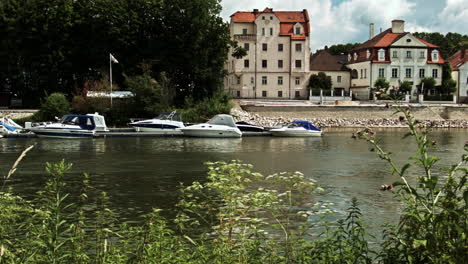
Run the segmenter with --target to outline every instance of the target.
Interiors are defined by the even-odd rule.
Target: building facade
[[[307,86],[309,71],[310,49],[310,42],[309,38],[310,30],[309,18],[307,10],[297,11],[274,11],[270,7],[260,11],[256,8],[251,12],[237,12],[232,15],[229,27],[231,39],[237,41],[238,45],[246,49],[247,55],[239,59],[230,55],[226,66],[228,74],[225,79],[225,89],[235,98],[273,98],[296,99],[306,99],[308,95]]]
[[[456,81],[457,85],[457,89],[456,94],[459,98],[459,102],[468,103],[468,49],[464,47],[458,51],[448,59],[448,61],[452,68],[452,79]]]
[[[329,52],[327,47],[323,50],[319,50],[311,56],[310,61],[310,74],[317,74],[320,72],[324,72],[326,75],[331,77],[332,83],[332,88],[335,94],[341,94],[342,91],[349,92],[350,82],[350,70],[346,67],[347,59],[347,55],[333,55]]]
[[[348,67],[351,71],[351,89],[356,97],[360,99],[368,99],[371,89],[378,78],[384,78],[390,83],[390,87],[397,89],[403,81],[409,81],[412,85],[412,90],[411,95],[417,95],[417,90],[416,85],[420,84],[422,78],[429,77],[433,77],[436,81],[436,85],[440,85],[442,80],[442,65],[445,61],[440,55],[438,47],[414,36],[410,33],[404,31],[404,20],[392,20],[392,27],[373,37],[373,23],[370,27],[370,39],[352,50],[348,57]]]

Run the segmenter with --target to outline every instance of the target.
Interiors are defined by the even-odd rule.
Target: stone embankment
[[[301,116],[300,112],[295,114],[287,113],[283,116],[279,115],[274,117],[262,115],[261,113],[251,113],[238,108],[232,108],[231,113],[237,121],[244,121],[252,124],[270,127],[280,126],[296,120],[306,120],[311,122],[315,125],[322,128],[329,127],[371,127],[375,128],[380,127],[407,127],[406,123],[403,117],[389,118],[348,118],[350,117],[342,118],[338,117],[328,118],[320,117],[322,118],[307,118],[306,115]],[[438,119],[434,120],[420,120],[421,123],[428,127],[441,128],[468,128],[468,120],[453,120]]]

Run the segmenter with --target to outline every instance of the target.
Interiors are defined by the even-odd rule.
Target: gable
[[[422,47],[427,48],[427,45],[411,34],[409,33],[407,33],[391,44],[391,46],[395,46],[414,47]]]

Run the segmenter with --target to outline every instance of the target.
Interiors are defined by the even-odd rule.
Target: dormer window
[[[351,61],[352,57],[351,59],[351,54],[348,54],[348,61]]]
[[[369,59],[371,54],[371,53],[368,49],[366,52],[366,58]]]
[[[385,51],[384,49],[380,49],[378,52],[378,60],[380,61],[384,61],[385,59]]]
[[[354,53],[353,58],[354,56],[354,60],[357,60],[358,56],[357,57],[357,53]]]
[[[295,35],[301,35],[301,27],[300,26],[296,26],[295,29]]]
[[[432,61],[436,61],[435,62],[439,60],[439,54],[437,50],[433,50],[435,51],[432,51]]]

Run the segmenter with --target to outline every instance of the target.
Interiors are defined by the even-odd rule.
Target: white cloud
[[[307,9],[309,13],[311,26],[311,47],[313,51],[328,45],[353,42],[362,42],[368,39],[369,33],[369,23],[375,23],[375,34],[379,33],[381,27],[383,31],[391,26],[391,19],[402,19],[406,21],[405,31],[416,32],[458,32],[467,35],[468,27],[468,7],[467,0],[446,0],[446,4],[442,5],[441,0],[344,0],[338,4],[331,0],[293,0],[289,1],[279,0],[222,0],[223,10],[222,15],[225,20],[229,20],[229,16],[236,11],[249,11],[255,8],[262,10],[267,6],[276,10],[298,10]]]

